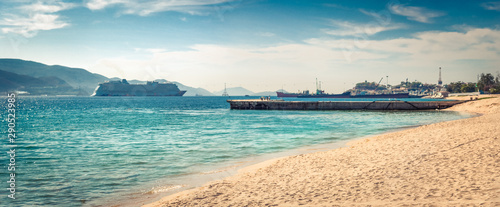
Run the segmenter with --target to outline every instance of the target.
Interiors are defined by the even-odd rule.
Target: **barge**
[[[448,101],[404,101],[400,100],[382,101],[307,101],[295,101],[251,99],[249,100],[227,100],[231,109],[240,110],[423,110],[444,109],[460,103],[467,102],[465,101],[452,100]]]

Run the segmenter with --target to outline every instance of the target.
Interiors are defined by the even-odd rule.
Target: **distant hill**
[[[99,74],[91,73],[84,69],[78,68],[72,68],[63,66],[55,65],[51,66],[36,62],[17,59],[0,59],[0,70],[21,75],[32,76],[30,77],[38,78],[55,77],[66,82],[69,86],[77,90],[79,89],[83,91],[88,94],[91,94],[97,86],[98,84],[108,80],[108,78]]]
[[[234,87],[230,88],[227,88],[227,92],[229,96],[243,96],[247,95],[252,96],[277,96],[277,95],[275,91],[268,91],[258,92],[256,93],[249,90],[245,88],[241,87]],[[219,90],[221,91],[216,91],[212,93],[216,95],[217,96],[221,96],[224,91],[225,90]]]
[[[21,75],[1,70],[0,71],[0,92],[21,91],[25,91],[31,94],[37,95],[41,94],[52,95],[80,95],[82,92],[72,87],[63,80],[53,76],[49,77],[45,77],[37,78],[25,75]]]
[[[217,95],[210,92],[209,91],[202,88],[195,88],[181,84],[182,83],[176,82],[174,80],[173,84],[174,83],[178,86],[180,90],[185,90],[187,91],[184,96],[215,96]]]
[[[229,96],[238,96],[251,95],[255,93],[251,91],[242,87],[233,87],[231,88],[227,88],[227,92]],[[216,95],[217,96],[221,96],[223,94],[224,90],[219,90],[221,91],[216,91],[212,93]]]

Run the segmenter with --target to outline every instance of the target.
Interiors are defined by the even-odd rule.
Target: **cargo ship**
[[[304,93],[290,93],[278,92],[277,90],[276,94],[277,92],[277,97],[298,97],[300,95],[307,95],[309,94],[307,90],[307,93],[303,92]]]
[[[341,94],[333,94],[323,93],[325,92],[321,90],[317,90],[316,94],[312,94],[302,95],[297,96],[297,98],[351,98],[350,92],[345,92]]]
[[[397,98],[422,98],[424,95],[411,95],[408,93],[402,93],[398,92],[390,91],[390,93],[383,93],[367,94],[367,91],[362,91],[359,93],[354,93],[354,94],[349,91],[347,91],[341,94],[329,94],[324,92],[324,90],[321,90],[321,81],[318,85],[318,81],[316,78],[316,93],[310,94],[308,90],[306,90],[301,93],[290,93],[276,92],[278,97],[283,98],[281,97],[286,97],[309,98],[363,98],[367,99],[376,98],[382,98],[386,99]],[[376,88],[382,80],[381,78],[379,82],[375,87]]]
[[[183,96],[187,91],[182,91],[173,83],[161,83],[154,81],[149,81],[145,84],[129,84],[126,79],[121,80],[105,82],[106,83],[100,83],[92,95],[93,96]]]

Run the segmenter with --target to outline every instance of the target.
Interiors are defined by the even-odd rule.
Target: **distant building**
[[[437,94],[438,96],[443,97],[448,97],[450,93],[447,91],[439,91]]]

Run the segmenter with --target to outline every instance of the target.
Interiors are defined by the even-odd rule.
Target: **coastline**
[[[500,123],[500,100],[495,98],[464,103],[445,110],[459,111],[480,114],[481,116],[458,120],[438,123],[358,139],[348,142],[347,146],[332,150],[291,156],[269,160],[240,169],[236,175],[208,183],[200,187],[176,193],[144,206],[182,206],[275,205],[291,206],[302,205],[388,205],[467,204],[500,204],[500,192],[500,165],[491,152],[500,149],[498,144],[499,132],[490,126]],[[489,158],[476,160],[478,156]]]

